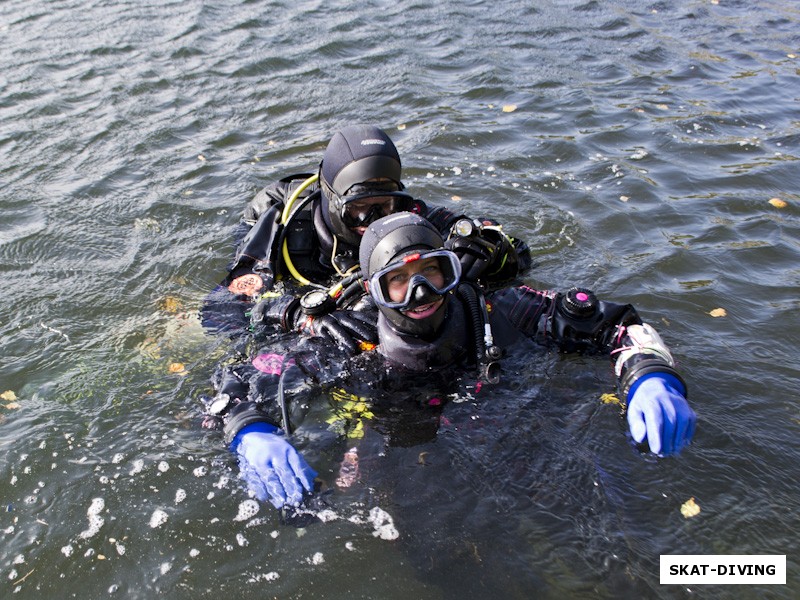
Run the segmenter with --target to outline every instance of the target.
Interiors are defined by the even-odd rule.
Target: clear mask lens
[[[393,309],[406,310],[413,307],[416,298],[429,296],[431,294],[440,296],[455,288],[459,281],[461,273],[461,267],[456,255],[448,250],[441,249],[416,253],[408,255],[376,272],[369,278],[369,291],[378,305]]]

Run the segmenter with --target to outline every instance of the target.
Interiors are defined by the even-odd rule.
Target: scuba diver
[[[472,236],[478,224],[468,221],[455,224],[456,234],[445,242],[436,227],[417,214],[405,212],[384,217],[367,226],[359,251],[364,287],[377,308],[378,349],[353,358],[351,362],[366,356],[384,363],[383,375],[407,385],[445,372],[447,376],[476,367],[483,381],[497,382],[500,357],[513,354],[525,338],[568,352],[609,355],[626,410],[630,438],[661,457],[676,454],[693,439],[696,416],[686,400],[686,385],[674,365],[673,357],[657,332],[640,318],[632,305],[601,301],[589,290],[574,287],[565,293],[535,290],[525,286],[506,288],[485,294],[476,283],[462,281],[462,264],[448,246],[458,246],[460,237]],[[284,375],[298,369],[302,377],[330,383],[342,371],[341,358],[322,335],[305,339],[314,349],[286,355],[261,353],[248,365],[224,368],[214,383],[217,395],[208,401],[208,425],[222,427],[226,443],[239,460],[242,475],[255,496],[278,507],[299,505],[314,488],[316,473],[285,437],[293,429],[282,387]],[[260,328],[278,327],[295,298],[262,298],[256,313]],[[301,317],[311,322],[326,316],[316,306],[306,313],[301,306]]]
[[[317,174],[293,174],[261,190],[245,209],[236,237],[239,243],[227,277],[208,295],[202,310],[202,322],[208,328],[236,333],[248,328],[246,313],[261,295],[273,289],[276,280],[295,281],[302,286],[322,286],[330,289],[340,308],[356,304],[365,291],[358,280],[358,248],[366,227],[378,218],[402,211],[411,211],[425,218],[445,235],[462,216],[442,207],[429,206],[407,193],[401,180],[401,161],[395,145],[383,130],[370,125],[351,125],[337,132],[328,143]],[[490,288],[505,285],[530,265],[530,252],[525,244],[502,233],[496,222],[487,220],[485,234],[464,241],[454,250],[462,264],[464,274]],[[357,340],[374,343],[374,332],[368,336],[361,327],[354,329],[344,312],[331,313],[323,326],[350,348]]]

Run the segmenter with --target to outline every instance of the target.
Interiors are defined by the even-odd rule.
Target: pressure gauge
[[[336,304],[334,299],[324,290],[312,290],[303,295],[300,301],[301,308],[306,315],[313,316],[319,316],[327,314],[336,309]]]

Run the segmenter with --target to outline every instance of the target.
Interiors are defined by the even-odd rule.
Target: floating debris
[[[179,362],[172,362],[168,368],[168,372],[172,374],[179,374],[183,375],[187,372],[184,364]]]
[[[622,404],[621,400],[613,393],[606,393],[601,395],[600,400],[604,404],[616,404],[621,406]]]
[[[698,515],[701,511],[700,506],[696,502],[694,497],[692,497],[684,503],[681,507],[681,513],[684,517],[688,519]]]
[[[182,304],[180,299],[176,297],[172,296],[166,296],[160,301],[159,305],[162,310],[167,313],[174,314],[180,312]]]
[[[513,112],[517,110],[517,105],[513,104],[507,104],[502,107],[502,112],[507,113]]]
[[[780,198],[774,197],[769,200],[769,205],[770,203],[773,207],[781,209],[786,207],[788,203]]]
[[[727,316],[727,311],[723,308],[716,308],[707,313],[711,316],[716,318],[723,317]]]
[[[17,396],[16,396],[15,392],[11,391],[12,390],[8,390],[0,394],[0,399],[7,401],[13,401],[17,400]]]

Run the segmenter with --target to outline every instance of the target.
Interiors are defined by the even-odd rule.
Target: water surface
[[[786,0],[550,1],[528,6],[515,2],[288,2],[272,1],[92,2],[10,0],[0,5],[0,210],[2,360],[0,364],[0,466],[2,595],[20,598],[203,597],[360,598],[793,598],[798,594],[798,368],[798,184],[800,8]],[[507,381],[489,397],[467,399],[448,408],[450,425],[429,442],[383,451],[379,434],[368,431],[363,484],[336,497],[335,519],[301,528],[284,525],[272,509],[250,503],[220,439],[199,429],[199,401],[217,362],[229,352],[224,340],[203,333],[196,318],[202,298],[224,272],[239,211],[261,186],[287,173],[314,169],[332,131],[354,121],[384,126],[400,148],[408,187],[417,197],[474,215],[492,215],[531,244],[537,264],[527,283],[560,290],[580,283],[606,298],[631,301],[659,330],[678,358],[700,420],[694,445],[675,460],[641,456],[627,441],[618,406],[599,401],[614,386],[607,360],[533,353],[525,365],[509,364]],[[658,585],[659,554],[787,554],[787,586],[680,587]],[[329,477],[337,461],[309,444],[308,453]],[[390,516],[400,538],[383,539],[375,508]],[[702,511],[686,520],[679,507],[693,496]]]

